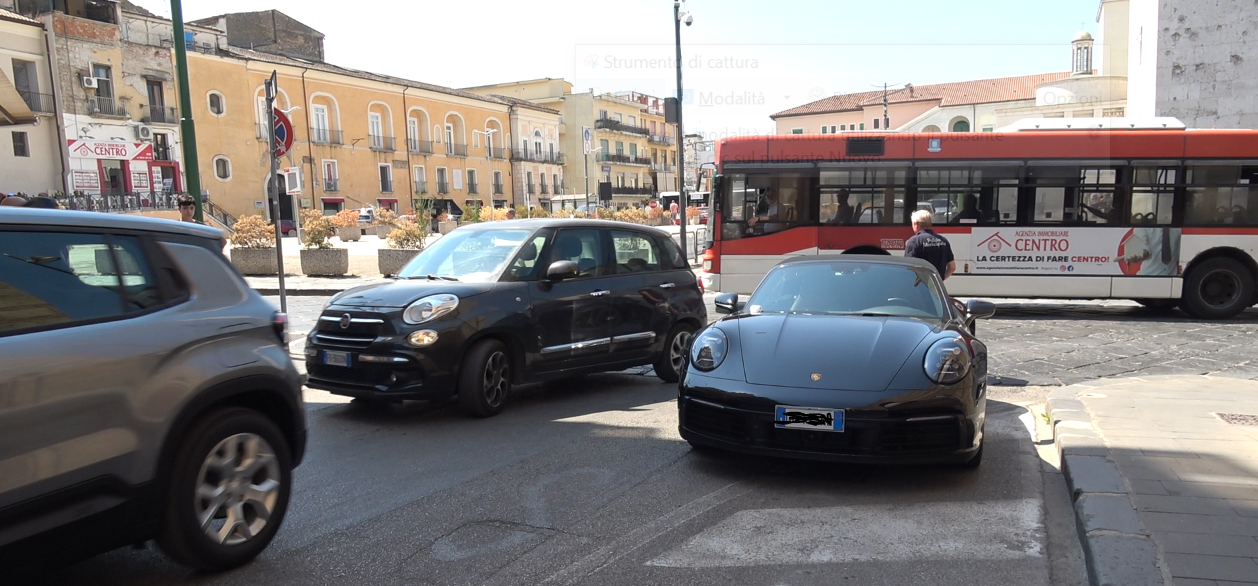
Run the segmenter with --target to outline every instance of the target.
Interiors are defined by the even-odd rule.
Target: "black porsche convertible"
[[[948,462],[977,467],[981,461],[987,384],[987,348],[968,330],[974,320],[994,315],[995,305],[978,299],[962,304],[949,297],[937,272],[925,261],[887,256],[843,255],[791,259],[772,268],[745,304],[734,293],[717,296],[717,312],[731,314],[694,335],[679,393],[680,434],[694,446],[776,456],[835,461],[895,463]]]

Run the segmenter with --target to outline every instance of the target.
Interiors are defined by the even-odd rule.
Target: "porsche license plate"
[[[325,364],[333,366],[350,367],[350,353],[346,352],[327,351],[323,351],[322,361]]]
[[[834,432],[843,432],[845,423],[844,410],[811,408],[779,405],[775,410],[775,427],[781,429],[793,429]]]

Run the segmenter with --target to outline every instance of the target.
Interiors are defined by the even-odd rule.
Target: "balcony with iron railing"
[[[177,108],[158,105],[141,105],[144,117],[143,122],[151,124],[179,124],[180,120]]]
[[[459,156],[464,157],[468,156],[467,144],[451,143],[446,143],[446,154],[450,156]]]
[[[493,183],[493,195],[503,195],[503,184],[499,183]]]
[[[31,110],[36,113],[46,113],[48,114],[55,113],[55,100],[53,95],[19,90],[18,93]]]
[[[545,163],[561,165],[566,164],[566,159],[563,153],[555,152],[539,152],[522,149],[513,149],[511,159],[515,161],[523,161]]]
[[[331,179],[325,178],[324,180],[323,187],[325,192],[339,192],[339,179]]]
[[[676,172],[676,166],[660,163],[651,163],[651,170],[655,172],[665,172],[672,173]]]
[[[169,162],[173,161],[172,150],[169,145],[157,145],[155,144],[153,148],[154,158],[155,161]]]
[[[125,118],[127,114],[124,108],[121,108],[113,97],[95,96],[87,97],[87,107],[88,113],[95,116],[108,117]]]
[[[415,138],[407,138],[407,149],[409,154],[433,154],[433,142],[431,141],[420,140]]]
[[[525,186],[526,194],[531,196],[536,194],[537,190],[536,184],[526,183]]]
[[[389,152],[395,151],[395,137],[376,135],[369,135],[369,146],[371,150]]]
[[[541,183],[540,186],[540,194],[545,195],[549,195],[549,188],[547,184],[545,183]]]
[[[493,159],[505,160],[507,157],[506,149],[499,147],[486,147],[487,156]]]
[[[664,145],[675,145],[676,141],[675,137],[671,136],[657,135],[650,135],[648,139],[650,143]]]
[[[333,130],[326,128],[321,128],[315,127],[310,130],[311,143],[319,145],[343,145],[343,131],[339,130]]]
[[[427,194],[428,190],[426,181],[415,182],[414,189],[415,194]]]
[[[644,157],[624,155],[623,153],[600,153],[599,161],[622,164],[649,166],[651,163],[649,158]]]
[[[649,129],[629,124],[610,118],[599,118],[595,124],[595,128],[600,129],[626,133],[642,136],[649,136]]]
[[[474,195],[478,195],[478,183],[472,181],[467,184],[467,190],[468,194]]]
[[[438,194],[449,194],[450,192],[449,183],[446,181],[438,181]]]

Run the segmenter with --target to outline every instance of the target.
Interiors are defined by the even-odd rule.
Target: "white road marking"
[[[653,560],[647,565],[682,568],[738,567],[789,564],[977,559],[999,560],[1043,557],[1042,503],[1036,498],[1007,501],[922,503],[907,506],[879,505],[794,509],[742,510],[703,531],[680,547]]]

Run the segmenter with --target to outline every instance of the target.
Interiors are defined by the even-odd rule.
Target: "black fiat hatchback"
[[[663,381],[676,382],[684,366],[690,335],[708,321],[698,280],[669,235],[659,230],[611,221],[533,219],[491,222],[461,227],[441,238],[406,265],[392,282],[350,289],[333,297],[324,308],[305,348],[310,387],[379,403],[458,396],[465,411],[485,418],[501,411],[514,385],[651,364]]]

